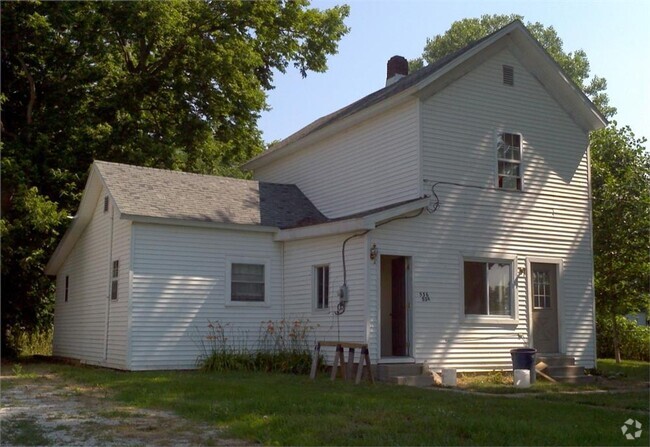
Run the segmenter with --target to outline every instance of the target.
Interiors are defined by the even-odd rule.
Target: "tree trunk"
[[[617,322],[617,315],[614,313],[612,313],[613,331],[613,340],[614,350],[615,362],[619,365],[621,362],[620,346],[619,339],[619,330]]]

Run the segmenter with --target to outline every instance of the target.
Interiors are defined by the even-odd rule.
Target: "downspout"
[[[108,279],[106,311],[105,338],[104,352],[104,356],[103,361],[106,362],[107,360],[109,337],[110,309],[111,303],[112,270],[113,237],[114,229],[114,206],[111,206],[110,227],[109,248],[108,253],[109,257],[108,264]]]

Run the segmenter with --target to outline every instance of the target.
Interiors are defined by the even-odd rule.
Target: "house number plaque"
[[[429,302],[430,300],[429,292],[419,292],[419,296],[422,302]]]

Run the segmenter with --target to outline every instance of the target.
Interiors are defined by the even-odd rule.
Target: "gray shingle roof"
[[[94,162],[121,213],[136,216],[178,219],[183,220],[290,228],[326,222],[326,218],[295,185],[270,183],[150,168],[100,161]]]

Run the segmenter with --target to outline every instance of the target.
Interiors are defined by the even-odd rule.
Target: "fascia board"
[[[505,36],[517,29],[523,27],[520,22],[513,22],[512,24],[504,28],[489,38],[470,49],[446,64],[446,65],[437,70],[428,77],[416,84],[418,92],[428,92],[428,88],[430,85],[435,83],[441,78],[456,70],[460,66],[464,64],[487,49],[487,48],[492,46]]]
[[[281,230],[276,234],[274,240],[279,241],[286,241],[320,237],[332,235],[348,233],[358,231],[363,231],[375,229],[378,224],[382,222],[422,208],[426,206],[430,203],[430,198],[426,197],[419,200],[366,216],[357,218],[345,219],[338,221],[304,227]]]
[[[276,227],[249,224],[243,224],[227,223],[204,221],[180,219],[167,217],[157,217],[145,216],[134,214],[121,213],[120,218],[138,223],[165,225],[182,226],[193,227],[228,230],[256,232],[276,233],[280,230]]]
[[[585,132],[602,128],[608,124],[607,120],[580,88],[564,73],[562,69],[544,48],[540,46],[527,31],[517,32],[511,36],[512,45],[510,48],[513,52],[544,87],[547,91]]]
[[[97,201],[101,193],[103,182],[99,180],[101,176],[94,165],[90,168],[90,172],[79,206],[77,213],[73,218],[71,225],[68,228],[45,267],[44,271],[46,275],[56,275],[61,266],[81,235],[92,218]]]
[[[334,235],[358,231],[361,231],[374,229],[374,224],[369,224],[365,218],[356,218],[354,219],[344,220],[309,226],[282,230],[279,231],[274,238],[275,241],[287,241],[304,239]]]
[[[424,198],[393,208],[369,215],[365,218],[368,224],[375,226],[386,220],[401,216],[407,213],[421,209],[429,205],[432,200],[428,197],[424,197]]]

